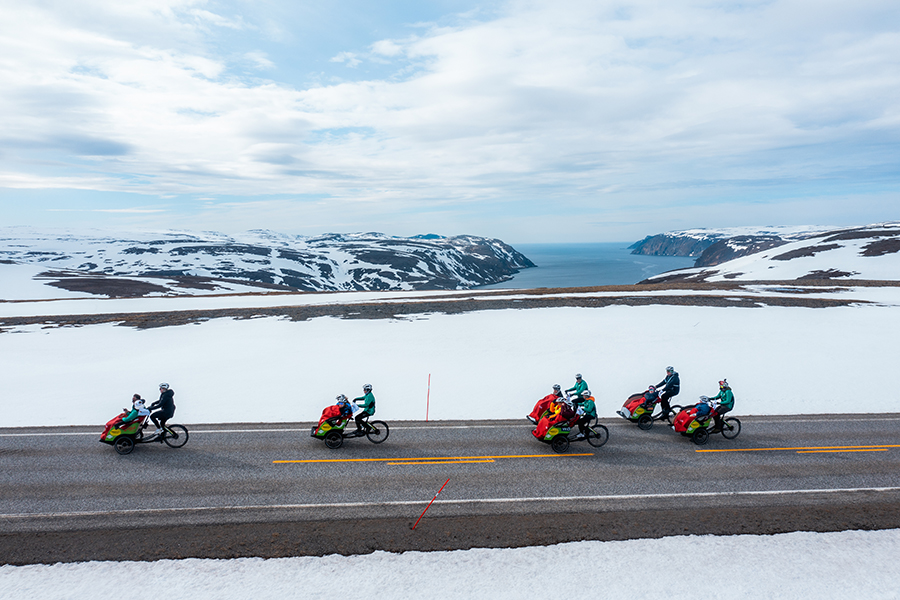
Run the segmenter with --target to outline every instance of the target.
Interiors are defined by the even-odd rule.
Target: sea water
[[[652,276],[672,270],[692,267],[695,259],[690,257],[649,256],[631,254],[627,243],[573,243],[569,244],[515,244],[514,248],[535,263],[538,267],[523,269],[509,281],[480,287],[479,289],[495,289],[555,287],[577,287],[633,284]]]

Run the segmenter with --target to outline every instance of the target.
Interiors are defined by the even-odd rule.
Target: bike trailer
[[[119,420],[127,415],[127,412],[124,412],[107,422],[104,430],[102,433],[99,441],[103,443],[114,444],[115,440],[121,435],[135,435],[140,429],[147,417],[140,417],[120,428],[114,426]]]
[[[711,413],[702,416],[698,415],[698,408],[696,406],[685,408],[677,414],[673,422],[673,426],[676,432],[686,435],[691,435],[699,428],[707,426],[711,417]]]
[[[324,437],[329,431],[336,430],[339,432],[344,430],[349,419],[336,417],[334,417],[323,421],[316,426],[311,427],[311,437]]]

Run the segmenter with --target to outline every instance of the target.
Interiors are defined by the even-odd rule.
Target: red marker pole
[[[416,527],[421,520],[424,515],[441,492],[449,481],[449,477],[434,496],[418,519],[412,528],[414,531]]]
[[[428,379],[427,391],[426,402],[426,422],[428,422],[430,402],[430,385],[431,375],[429,372]]]

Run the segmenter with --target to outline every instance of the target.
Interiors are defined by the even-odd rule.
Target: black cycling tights
[[[151,419],[157,427],[161,429],[164,428],[167,422],[171,417],[165,415],[161,413],[154,413],[150,415]]]

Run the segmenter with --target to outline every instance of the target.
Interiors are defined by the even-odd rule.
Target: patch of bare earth
[[[525,290],[500,290],[488,292],[463,292],[434,299],[397,298],[390,302],[381,302],[198,310],[188,311],[163,311],[140,313],[118,313],[0,318],[0,332],[23,326],[39,324],[45,327],[78,326],[109,323],[142,329],[191,324],[218,318],[248,319],[262,317],[272,317],[303,321],[319,317],[332,317],[348,319],[405,319],[428,313],[459,314],[476,311],[565,307],[598,308],[610,306],[645,306],[658,305],[756,308],[766,306],[825,308],[866,303],[862,300],[799,297],[802,289],[812,293],[831,292],[857,287],[899,287],[900,282],[886,281],[842,281],[840,287],[826,277],[840,275],[828,272],[820,280],[787,281],[783,282],[697,283],[680,282],[576,288],[545,288]],[[746,290],[751,286],[769,289],[771,295],[764,295]],[[653,294],[653,292],[683,291],[678,294]],[[709,291],[727,292],[727,295],[710,295]]]
[[[840,248],[841,244],[825,244],[823,245],[811,246],[797,249],[772,257],[772,260],[785,261],[803,257],[811,257],[818,253]]]

